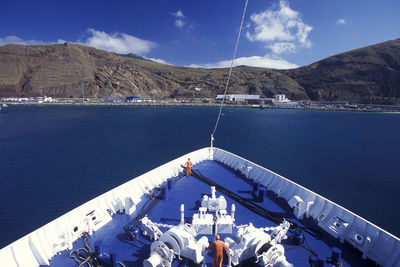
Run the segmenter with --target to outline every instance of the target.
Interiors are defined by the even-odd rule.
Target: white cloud
[[[289,42],[275,42],[268,46],[272,51],[275,54],[281,54],[287,52],[294,53],[296,48],[294,44]]]
[[[338,25],[342,25],[347,24],[347,20],[345,18],[341,18],[334,24]]]
[[[150,50],[156,46],[156,44],[150,41],[141,39],[134,36],[123,33],[115,33],[109,34],[102,31],[98,31],[94,29],[88,29],[88,32],[92,35],[85,40],[87,41],[80,41],[79,43],[112,52],[123,54],[133,53],[135,54],[142,55],[147,54]]]
[[[303,47],[310,48],[312,44],[308,37],[313,27],[304,23],[301,18],[301,14],[291,8],[286,0],[280,0],[278,5],[259,13],[253,13],[250,17],[251,22],[245,25],[247,39],[253,42],[262,42],[271,52],[263,56],[240,57],[235,59],[234,66],[244,65],[256,67],[283,69],[297,68],[298,66],[282,58],[280,55],[287,53],[295,53],[299,47]],[[230,67],[231,59],[218,62],[199,65],[194,63],[189,67],[214,68],[223,68]]]
[[[267,54],[267,55],[261,57],[261,56],[242,57],[236,58],[234,62],[234,66],[246,65],[247,66],[260,67],[267,68],[284,69],[297,68],[298,66],[283,59],[279,57],[272,55]],[[231,60],[226,60],[218,62],[200,65],[193,64],[188,67],[201,68],[226,68],[231,66]]]
[[[253,30],[249,26],[245,36],[251,41],[257,41],[265,43],[267,47],[271,49],[274,54],[278,54],[290,52],[295,52],[298,46],[310,48],[311,46],[311,42],[308,38],[308,36],[313,27],[306,24],[302,21],[300,13],[290,8],[288,2],[284,0],[280,0],[278,8],[272,8],[260,13],[253,13],[250,18],[252,22]]]
[[[182,11],[180,10],[176,11],[178,12],[171,12],[170,14],[178,18],[184,18],[185,17]]]
[[[178,12],[171,12],[170,14],[174,17],[175,17],[174,25],[178,28],[181,29],[183,29],[186,24],[186,18],[182,11],[180,10],[176,11]]]
[[[148,53],[152,49],[157,45],[155,43],[150,41],[141,39],[134,36],[123,33],[115,33],[109,34],[103,31],[98,31],[94,29],[88,29],[87,32],[91,35],[85,40],[78,40],[74,43],[79,43],[84,45],[93,47],[121,54],[125,54],[132,53],[139,55],[144,55]],[[64,40],[59,38],[56,42],[48,42],[37,40],[23,40],[22,38],[15,36],[9,36],[2,38],[0,36],[0,46],[11,43],[16,44],[31,45],[35,45],[58,44],[68,42]]]
[[[50,43],[38,40],[31,39],[33,40],[24,40],[19,37],[15,36],[7,36],[3,38],[0,37],[0,46],[2,46],[8,44],[12,44],[31,45],[41,45],[48,44]]]
[[[181,29],[183,29],[183,28],[185,24],[185,22],[183,20],[179,19],[177,19],[174,24],[175,24],[175,26]]]
[[[171,65],[173,64],[171,64],[166,61],[162,59],[154,58],[146,58],[146,59],[159,63],[164,64]]]

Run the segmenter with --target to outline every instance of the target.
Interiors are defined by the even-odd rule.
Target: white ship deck
[[[229,237],[235,240],[236,226],[245,225],[251,222],[257,228],[275,228],[278,221],[284,218],[292,224],[292,228],[286,233],[287,239],[282,240],[280,244],[284,247],[286,260],[295,266],[310,266],[310,261],[316,266],[318,259],[327,266],[332,266],[325,260],[332,256],[332,250],[342,252],[340,262],[345,266],[400,266],[400,240],[396,237],[332,202],[264,168],[228,152],[218,149],[213,150],[214,159],[210,160],[209,148],[205,148],[181,157],[130,181],[88,202],[28,235],[0,250],[0,261],[9,266],[79,266],[69,255],[71,251],[85,247],[83,232],[89,232],[88,246],[94,251],[96,246],[101,248],[102,254],[97,256],[103,261],[102,266],[110,265],[110,255],[113,255],[114,266],[120,262],[126,266],[143,266],[143,261],[149,257],[151,242],[140,233],[137,220],[145,215],[153,222],[166,225],[180,225],[180,205],[184,204],[185,209],[184,214],[185,223],[192,223],[193,214],[197,213],[203,196],[210,195],[210,180],[217,189],[217,196],[222,195],[226,198],[229,213],[231,204],[235,204],[235,220],[232,234],[221,234],[221,238]],[[194,164],[192,176],[183,176],[181,164],[186,161],[189,156]],[[172,266],[200,266],[187,258],[173,260]],[[305,239],[298,244],[293,244],[294,231],[297,225]],[[255,264],[255,258],[249,257],[244,266],[264,266],[261,261]],[[207,266],[211,266],[212,259],[210,251],[203,259]],[[214,234],[197,234],[196,241],[205,235],[211,243]],[[165,190],[167,199],[159,199],[159,194]],[[172,182],[172,189],[166,189],[168,180]],[[170,228],[160,226],[160,231],[165,232]],[[134,240],[126,228],[136,235]],[[270,235],[272,231],[264,231]]]

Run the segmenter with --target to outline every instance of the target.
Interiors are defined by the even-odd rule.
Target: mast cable
[[[211,135],[211,138],[213,141],[213,137],[215,133],[218,126],[222,111],[222,106],[223,106],[230,80],[232,72],[234,60],[235,60],[236,54],[243,25],[246,11],[247,10],[248,0],[246,0],[241,22],[240,27],[237,38],[233,55],[230,66],[229,73],[225,88],[224,94],[220,107],[219,112],[214,129]]]

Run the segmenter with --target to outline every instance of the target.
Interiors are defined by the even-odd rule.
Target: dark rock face
[[[86,97],[122,97],[132,95],[155,98],[176,97],[213,97],[223,93],[228,73],[228,69],[209,69],[177,67],[154,62],[135,56],[121,56],[97,49],[75,44],[39,46],[7,45],[0,48],[0,97],[40,96],[45,95],[55,97],[81,97],[83,90]],[[260,94],[264,97],[272,97],[276,94],[285,94],[291,99],[334,100],[360,102],[397,103],[400,97],[400,39],[358,49],[330,57],[307,66],[289,70],[277,70],[242,66],[234,68],[228,93]],[[196,91],[195,88],[204,88]]]

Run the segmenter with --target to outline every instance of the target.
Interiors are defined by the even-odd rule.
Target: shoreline
[[[3,109],[8,109],[1,106],[4,104],[10,106],[77,106],[100,107],[111,107],[115,106],[130,107],[151,106],[170,107],[220,107],[220,103],[185,103],[167,102],[145,103],[117,103],[95,102],[58,102],[36,103],[10,102],[0,101],[0,106]],[[395,111],[386,109],[370,109],[338,108],[323,107],[319,106],[287,107],[280,107],[267,105],[262,108],[258,105],[240,104],[224,104],[224,107],[242,108],[263,109],[273,109],[296,110],[326,111],[341,112],[370,113],[400,114],[400,107],[398,107],[399,111]]]

